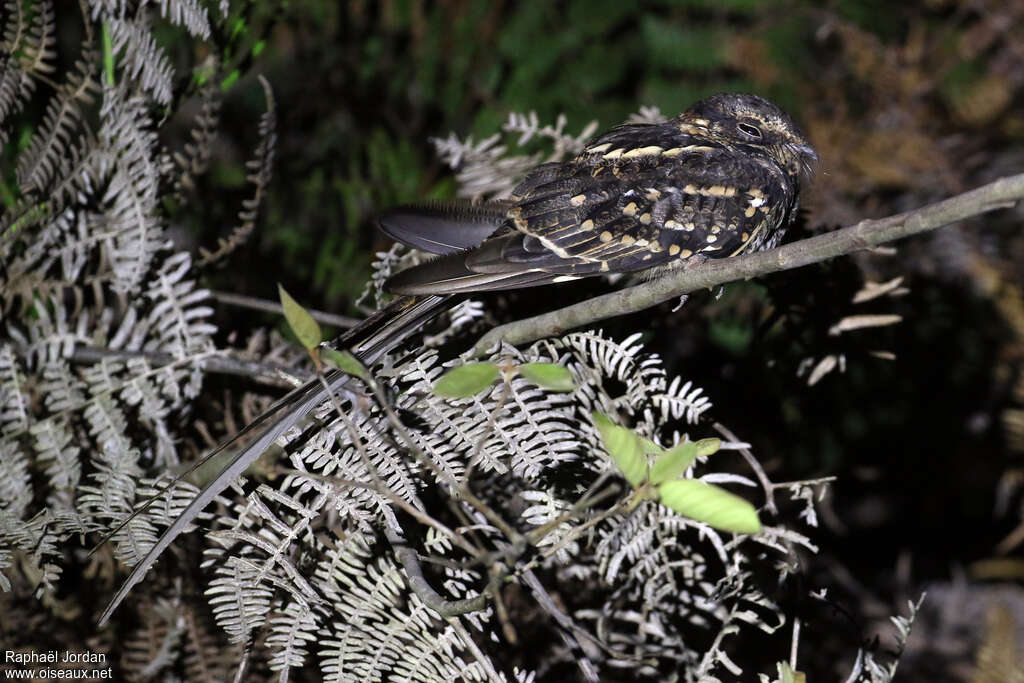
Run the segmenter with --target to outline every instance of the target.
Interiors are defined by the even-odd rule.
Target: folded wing
[[[402,294],[434,294],[497,290],[542,285],[606,273],[632,272],[678,263],[699,254],[708,258],[726,257],[740,250],[766,226],[786,219],[765,209],[788,205],[788,201],[776,201],[779,192],[786,192],[785,180],[757,161],[707,140],[698,141],[674,126],[626,126],[598,140],[579,156],[566,164],[542,166],[516,189],[500,223],[478,242],[463,250],[429,249],[443,256],[394,275],[387,283],[388,290]],[[467,244],[472,240],[453,237],[454,229],[445,224],[440,237],[430,234],[437,219],[433,214],[420,219],[408,212],[403,214],[404,242],[424,241]]]

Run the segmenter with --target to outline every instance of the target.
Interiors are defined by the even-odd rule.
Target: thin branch
[[[313,375],[302,369],[251,361],[218,353],[203,360],[203,368],[206,372],[242,376],[260,384],[291,389],[301,385]],[[176,363],[181,359],[169,353],[148,351],[128,351],[94,347],[76,346],[70,360],[77,363],[96,363],[102,360],[126,360],[143,358],[152,365],[159,367]]]
[[[227,292],[214,291],[210,293],[218,303],[278,314],[283,314],[281,303]],[[306,309],[317,322],[343,329],[348,329],[356,326],[363,321],[359,319],[311,309]]]
[[[761,466],[749,448],[740,448],[739,451],[756,475],[764,491],[766,498],[766,509],[773,514],[778,512],[774,500],[774,487]],[[714,429],[727,439],[734,442],[740,441],[736,435],[720,423],[716,422],[713,425]]]
[[[278,468],[284,473],[324,482],[342,488],[358,488],[372,491],[387,498],[393,504],[397,506],[424,525],[432,527],[472,556],[481,554],[476,548],[464,541],[458,533],[435,519],[426,513],[419,510],[382,484],[365,483],[354,480],[319,474],[288,468]]]
[[[543,585],[532,571],[528,571],[523,574],[523,581],[530,590],[538,604],[547,613],[561,626],[560,634],[577,664],[585,682],[596,682],[600,680],[592,660],[600,658],[601,649],[606,649],[598,640],[575,624],[571,617],[558,607]]]
[[[405,573],[409,586],[422,602],[443,617],[448,618],[479,611],[485,607],[487,602],[487,593],[481,593],[473,597],[459,600],[448,600],[435,591],[424,576],[417,554],[392,527],[385,525],[385,534],[395,554]]]
[[[1011,207],[1024,197],[1024,173],[1001,179],[973,190],[915,210],[876,220],[864,220],[854,225],[773,249],[724,259],[711,260],[674,271],[643,284],[594,298],[548,313],[496,327],[483,336],[473,348],[474,356],[483,355],[503,341],[516,345],[547,337],[562,335],[568,330],[613,317],[646,309],[661,303],[702,289],[816,263],[941,227],[997,209]]]

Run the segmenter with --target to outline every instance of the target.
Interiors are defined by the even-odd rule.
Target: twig
[[[467,648],[485,671],[492,681],[505,680],[495,669],[490,658],[484,655],[472,635],[461,621],[456,619],[450,618],[448,622],[460,637]]]
[[[222,304],[252,309],[281,315],[283,311],[281,304],[277,302],[227,292],[211,291],[212,298]],[[311,309],[306,309],[314,319],[321,323],[344,329],[349,329],[363,322],[359,319]]]
[[[749,448],[739,448],[740,452],[757,477],[764,491],[766,498],[766,509],[773,514],[778,512],[774,501],[774,486],[767,476],[760,464],[751,452]],[[738,437],[721,423],[715,422],[712,427],[728,440],[735,442],[739,441]]]
[[[384,497],[418,521],[423,525],[432,527],[442,535],[448,538],[470,555],[474,557],[480,555],[480,551],[463,540],[459,534],[434,518],[410,504],[394,492],[382,485],[325,475],[288,468],[278,468],[281,472],[331,484],[340,488],[358,488],[372,491]]]
[[[790,657],[789,660],[790,668],[795,671],[797,668],[797,657],[800,634],[801,623],[800,616],[794,617],[792,632]]]
[[[529,532],[528,538],[535,546],[548,534],[577,515],[586,508],[591,507],[604,500],[619,493],[621,489],[616,483],[599,493],[595,493],[596,485],[588,492],[564,514]],[[601,484],[608,475],[606,471],[597,482]]]
[[[547,613],[561,626],[560,633],[571,653],[580,652],[583,656],[573,656],[585,681],[595,683],[600,680],[592,661],[600,656],[600,649],[593,647],[604,645],[592,636],[576,625],[570,616],[558,608],[547,592],[543,585],[532,571],[526,571],[523,575],[524,582],[530,590],[538,604]],[[590,646],[589,651],[585,648],[584,643]]]
[[[205,372],[242,376],[261,384],[278,387],[292,389],[306,382],[313,375],[306,370],[272,364],[260,363],[218,353],[205,358],[202,363]],[[149,351],[130,351],[84,346],[76,346],[71,357],[72,362],[81,363],[95,363],[104,360],[127,360],[142,358],[155,366],[160,367],[178,362],[182,359],[169,353]]]
[[[789,244],[775,249],[705,262],[677,270],[643,284],[607,294],[548,313],[496,327],[483,336],[473,348],[474,355],[480,356],[497,347],[501,341],[516,345],[551,336],[559,336],[569,330],[628,313],[637,312],[689,293],[727,283],[808,265],[948,225],[995,209],[1011,207],[1024,197],[1024,173],[1001,179],[973,190],[915,210],[876,220],[865,220],[851,226]]]
[[[553,546],[545,549],[541,556],[545,559],[554,555],[571,542],[583,535],[586,531],[610,517],[630,508],[637,501],[636,490],[633,493],[621,500],[612,507],[602,512],[578,526],[573,528]],[[613,486],[593,498],[593,502],[618,493],[617,486]],[[539,564],[540,559],[535,559],[526,565],[527,570]]]
[[[415,550],[389,525],[385,525],[385,534],[399,562],[402,566],[410,587],[423,603],[445,618],[453,617],[478,611],[485,607],[487,600],[487,593],[481,593],[474,597],[460,600],[446,600],[443,596],[436,592],[423,575],[421,566]]]

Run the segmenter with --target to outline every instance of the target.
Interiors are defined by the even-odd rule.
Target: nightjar
[[[541,285],[605,273],[648,272],[775,246],[797,210],[801,181],[818,157],[789,117],[771,102],[750,94],[721,94],[705,99],[665,124],[625,124],[599,137],[573,160],[537,166],[515,190],[510,200],[470,205],[407,207],[383,214],[380,227],[395,239],[441,256],[396,274],[385,285],[396,294],[407,294],[341,336],[333,345],[348,350],[369,366],[452,304],[454,294]],[[244,443],[232,458],[175,519],[124,582],[99,619],[102,625],[163,551],[197,516],[279,437],[352,380],[333,369],[289,393],[232,438],[205,457],[203,462],[229,447]]]
[[[572,160],[540,165],[525,178],[507,201],[450,208],[442,205],[398,209],[384,214],[379,221],[384,232],[403,243],[444,256],[396,274],[385,287],[398,294],[446,294],[542,285],[594,275],[676,267],[705,258],[719,258],[776,246],[797,209],[801,182],[818,157],[789,116],[772,103],[756,95],[728,93],[711,96],[662,124],[626,124],[601,135]]]

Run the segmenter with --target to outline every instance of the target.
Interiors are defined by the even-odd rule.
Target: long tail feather
[[[536,269],[526,269],[520,268],[503,272],[480,272],[467,268],[464,253],[458,253],[437,258],[399,272],[390,278],[385,285],[389,291],[409,295],[438,295],[442,293],[468,293],[537,286],[559,281],[557,274],[553,274]]]
[[[159,556],[214,498],[222,492],[256,460],[279,436],[306,416],[327,398],[327,391],[317,378],[294,390],[277,402],[236,435],[202,459],[203,463],[260,429],[255,439],[240,450],[212,481],[208,482],[164,533],[141,561],[135,566],[99,618],[99,626],[104,625],[135,584],[140,581]],[[419,297],[403,297],[372,316],[334,342],[335,347],[347,349],[366,365],[371,365],[451,304],[451,295]],[[336,392],[353,379],[347,375],[333,369],[324,377],[331,392]],[[152,503],[152,498],[117,528],[119,529]],[[167,486],[173,486],[180,477]]]

